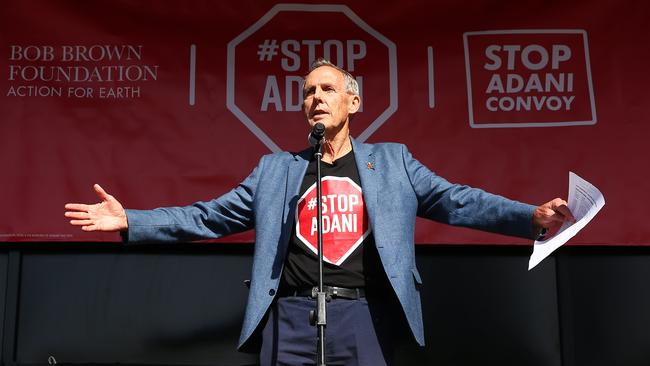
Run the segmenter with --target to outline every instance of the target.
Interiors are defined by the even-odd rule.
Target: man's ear
[[[354,114],[359,111],[361,100],[360,96],[356,95],[352,95],[352,98],[350,102],[348,110],[348,114]]]

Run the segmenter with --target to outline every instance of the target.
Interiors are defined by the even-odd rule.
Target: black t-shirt
[[[383,273],[375,245],[363,199],[360,180],[353,151],[331,163],[321,162],[323,207],[323,251],[324,255],[323,276],[325,285],[353,288],[368,286]],[[300,189],[300,198],[296,206],[294,227],[289,243],[288,253],[283,272],[282,285],[286,288],[310,288],[318,285],[317,227],[316,192],[316,160],[311,159]]]

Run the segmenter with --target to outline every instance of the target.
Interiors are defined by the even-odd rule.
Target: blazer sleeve
[[[122,235],[123,240],[129,243],[146,242],[159,242],[190,241],[204,239],[212,239],[247,230],[253,228],[255,221],[254,202],[255,194],[263,164],[263,159],[249,176],[236,187],[229,192],[213,200],[195,203],[184,207],[172,207],[158,208],[151,210],[126,210],[128,229]]]
[[[403,162],[415,193],[418,201],[418,216],[453,225],[471,228],[507,235],[531,239],[535,236],[532,217],[535,206],[516,201],[475,188],[464,185],[454,184],[435,174],[414,158],[404,145],[402,151]]]

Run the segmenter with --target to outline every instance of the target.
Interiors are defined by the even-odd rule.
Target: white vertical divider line
[[[195,104],[195,85],[196,63],[196,45],[191,43],[190,48],[190,59],[189,82],[189,105],[194,106]]]
[[[431,109],[435,108],[435,98],[434,79],[434,75],[433,52],[433,47],[429,46],[427,47],[428,59],[428,80],[429,102],[429,106]]]

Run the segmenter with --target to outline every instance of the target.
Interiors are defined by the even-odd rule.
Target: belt
[[[349,288],[330,286],[324,286],[323,290],[328,298],[337,298],[357,300],[361,298],[365,297],[365,292],[364,288]],[[314,288],[302,289],[296,289],[292,291],[288,291],[287,296],[308,296],[312,298],[316,298],[318,291],[318,287],[312,287]]]

